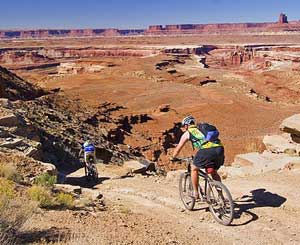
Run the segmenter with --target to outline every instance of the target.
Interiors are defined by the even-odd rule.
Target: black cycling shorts
[[[197,167],[199,168],[203,168],[212,167],[217,170],[224,164],[225,157],[224,152],[224,148],[223,146],[220,146],[211,148],[203,149],[199,149],[195,156],[193,164]]]

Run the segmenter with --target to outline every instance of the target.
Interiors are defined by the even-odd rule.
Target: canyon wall
[[[107,48],[85,47],[55,47],[51,48],[43,47],[34,47],[32,48],[6,48],[0,49],[0,62],[1,64],[11,68],[22,65],[37,65],[53,63],[60,59],[70,59],[87,58],[110,57],[141,57],[154,55],[159,53],[161,51],[158,49],[148,49],[138,48],[134,49],[118,48]]]
[[[190,34],[194,34],[239,33],[266,32],[298,31],[300,31],[300,21],[294,21],[288,22],[288,17],[284,14],[280,14],[278,22],[254,23],[230,23],[208,24],[191,24],[159,25],[152,25],[147,29],[124,29],[122,30],[113,28],[105,29],[54,29],[46,30],[48,29],[38,30],[0,30],[0,39],[10,39],[19,38],[23,39],[32,38],[42,38],[65,37],[92,37],[115,36],[153,35],[167,35]]]

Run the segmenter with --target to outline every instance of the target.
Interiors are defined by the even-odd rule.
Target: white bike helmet
[[[194,117],[192,116],[188,116],[184,118],[181,123],[183,127],[184,126],[187,125],[196,124],[196,121]]]

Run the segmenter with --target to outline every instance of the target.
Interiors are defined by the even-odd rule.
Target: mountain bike
[[[231,194],[227,187],[223,183],[216,181],[209,177],[207,173],[202,170],[199,170],[199,182],[204,180],[204,188],[199,187],[199,194],[201,202],[205,202],[209,205],[209,209],[212,214],[213,218],[219,223],[226,226],[231,224],[234,216],[234,205]],[[191,176],[191,165],[193,162],[193,157],[188,157],[184,158],[177,158],[172,161],[178,161],[186,163],[187,171],[180,175],[179,184],[179,191],[180,197],[186,209],[193,210],[196,202],[196,200],[193,194],[193,188]]]
[[[94,157],[91,155],[89,156],[87,156],[87,163],[85,165],[85,174],[87,181],[91,181],[92,180],[96,182],[98,181],[98,171],[96,166]]]

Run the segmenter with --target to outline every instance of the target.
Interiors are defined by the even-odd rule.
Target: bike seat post
[[[187,169],[190,174],[191,172],[191,164],[192,163],[188,162],[188,166]]]

